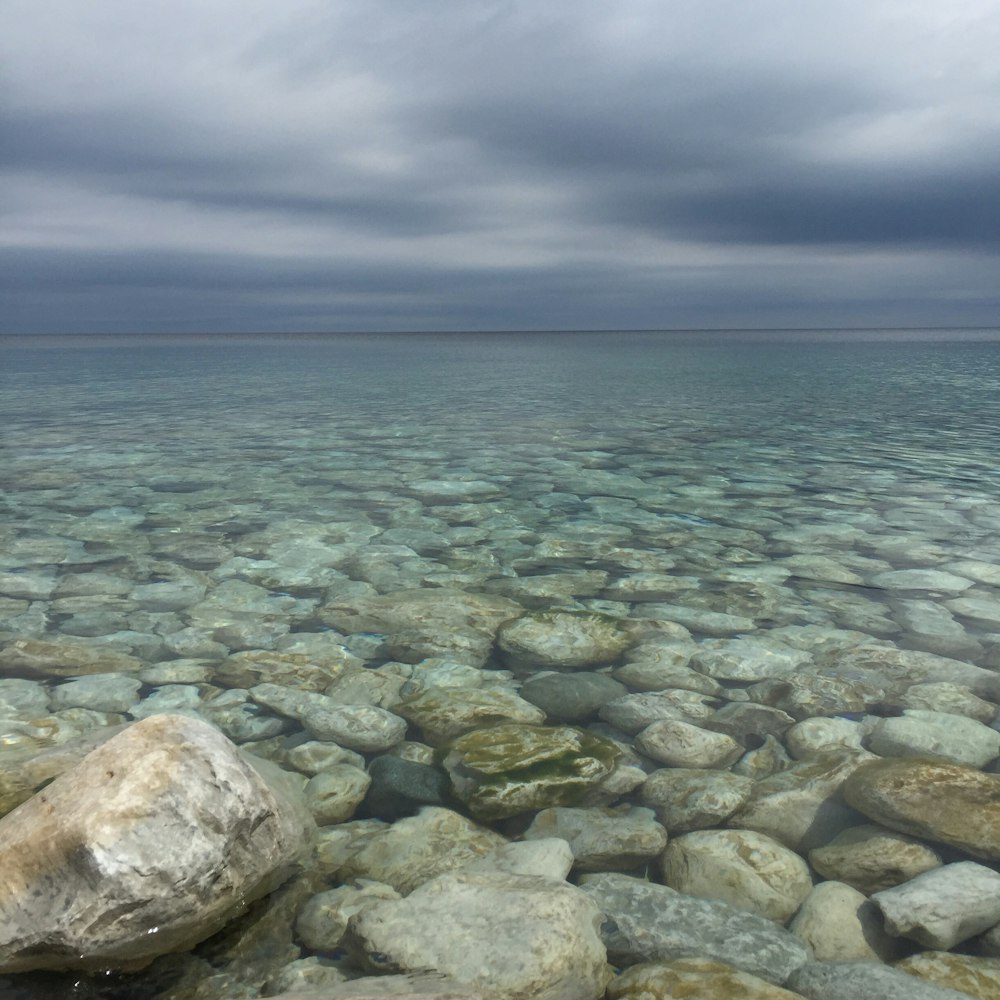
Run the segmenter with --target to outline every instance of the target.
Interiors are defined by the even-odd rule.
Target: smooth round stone
[[[949,600],[946,606],[951,612],[969,620],[978,625],[994,630],[1000,630],[1000,601],[976,597],[966,597]]]
[[[578,669],[607,664],[619,658],[632,641],[630,632],[620,620],[590,612],[537,612],[507,622],[500,626],[497,636],[497,644],[516,664],[544,669]]]
[[[673,839],[667,847],[662,860],[663,881],[669,886],[688,895],[724,901],[737,908],[784,923],[794,914],[813,888],[807,864],[795,853],[766,835],[746,830],[702,830],[688,833]]]
[[[69,708],[84,708],[100,712],[126,713],[139,701],[139,691],[143,683],[133,676],[124,674],[99,674],[72,680],[54,687],[51,692],[51,706],[54,711]]]
[[[345,885],[316,894],[309,899],[302,908],[296,920],[295,931],[297,938],[309,949],[323,953],[333,952],[340,948],[350,918],[377,900],[393,900],[402,898],[400,894],[390,886],[376,881],[362,879],[355,885]]]
[[[431,688],[406,699],[394,707],[397,713],[420,728],[424,739],[433,745],[440,745],[464,733],[490,723],[518,723],[538,725],[545,721],[544,711],[513,691],[500,688]]]
[[[574,856],[570,846],[563,838],[553,837],[510,843],[498,847],[481,858],[463,866],[461,870],[469,872],[501,872],[511,874],[534,875],[563,880],[569,875],[574,863]]]
[[[337,824],[351,819],[364,798],[371,783],[371,778],[364,770],[347,764],[338,764],[313,776],[305,785],[306,802],[318,825],[323,826]]]
[[[898,957],[902,950],[899,941],[886,934],[878,908],[861,892],[845,884],[834,881],[825,881],[814,886],[789,925],[789,929],[807,944],[818,961],[868,960],[889,962]]]
[[[719,825],[747,802],[753,784],[751,779],[723,771],[709,771],[694,769],[667,768],[654,771],[647,777],[640,790],[640,797],[643,804],[654,809],[658,820],[672,835]]]
[[[1000,777],[966,766],[944,762],[910,758],[890,758],[868,762],[860,767],[844,782],[843,795],[851,806],[872,819],[892,829],[955,847],[973,856],[990,860],[1000,860]]]
[[[743,702],[731,701],[718,709],[706,718],[703,724],[704,728],[729,735],[741,744],[751,744],[769,735],[781,737],[795,721],[791,716],[779,709],[749,701]],[[733,698],[737,690],[728,695]]]
[[[908,957],[897,963],[896,968],[931,984],[968,994],[980,1000],[990,1000],[1000,996],[1000,959],[974,956],[944,951],[926,951]]]
[[[288,997],[292,995],[299,997],[312,991],[330,990],[334,987],[348,980],[335,962],[315,956],[302,959],[298,959],[284,966],[264,982],[264,993],[270,997]]]
[[[364,758],[359,754],[333,743],[310,740],[289,749],[284,756],[284,763],[295,770],[310,777],[321,772],[342,764],[347,764],[363,770],[365,766]]]
[[[907,569],[877,573],[870,578],[870,585],[880,589],[891,590],[904,590],[929,591],[947,594],[960,594],[972,586],[972,581],[948,572],[937,570]]]
[[[811,865],[825,878],[846,884],[867,895],[883,890],[907,881],[925,872],[941,866],[943,860],[936,850],[919,840],[874,824],[866,824],[845,829],[826,845],[813,849],[808,855]]]
[[[188,627],[164,634],[163,641],[168,651],[182,658],[191,659],[219,660],[227,656],[230,651],[229,647],[222,643],[215,640],[207,628]]]
[[[1000,732],[966,717],[931,711],[907,709],[902,716],[879,719],[872,728],[867,743],[869,749],[883,757],[909,757],[918,756],[943,760],[983,768],[1000,753]]]
[[[627,694],[607,702],[601,709],[599,715],[603,721],[633,735],[660,720],[669,719],[688,722],[697,722],[710,716],[713,711],[705,696],[686,690],[664,690],[662,691]]]
[[[670,962],[645,962],[626,968],[610,982],[607,992],[607,1000],[672,1000],[681,996],[689,1000],[727,1000],[731,998],[742,1000],[801,1000],[801,995],[792,993],[770,982],[737,969],[724,963],[702,958],[680,958]]]
[[[755,780],[762,780],[790,767],[793,762],[780,741],[770,734],[764,737],[764,742],[758,747],[745,753],[731,768],[732,773]]]
[[[743,748],[731,737],[706,730],[682,721],[666,719],[651,724],[636,736],[636,746],[639,751],[654,760],[672,767],[691,768],[724,768],[735,762],[743,754]]]
[[[438,768],[392,755],[385,755],[374,758],[367,770],[372,780],[363,804],[364,814],[391,822],[414,813],[426,805],[445,805],[449,799],[449,783],[446,775]]]
[[[548,720],[556,722],[582,722],[594,717],[603,705],[627,694],[627,688],[607,674],[581,671],[570,673],[552,673],[530,678],[521,686],[520,696],[540,709]]]
[[[346,669],[361,667],[362,661],[333,644],[328,651],[329,655],[322,660],[308,654],[255,649],[234,653],[216,667],[216,681],[229,687],[250,688],[262,683],[286,685],[303,691],[322,692]]]
[[[686,666],[666,666],[653,662],[631,662],[613,670],[613,677],[633,691],[640,692],[654,692],[669,689],[679,689],[688,690],[710,696],[718,696],[722,691],[722,687],[717,681]]]
[[[262,712],[257,705],[245,702],[238,704],[216,704],[221,699],[215,699],[203,707],[201,715],[219,728],[234,742],[241,745],[248,743],[259,744],[263,741],[278,737],[292,728],[292,723],[285,719]]]
[[[575,867],[582,871],[629,870],[647,862],[662,852],[667,843],[667,833],[655,819],[652,809],[630,806],[623,806],[613,809],[560,807],[540,810],[524,835],[525,839],[561,838],[569,844],[573,852]]]
[[[721,681],[753,682],[776,677],[782,677],[799,669],[813,659],[809,653],[773,640],[747,637],[730,640],[709,640],[698,645],[697,650],[691,659],[691,667]]]
[[[785,984],[789,989],[809,1000],[897,1000],[968,1000],[968,994],[930,984],[895,968],[874,961],[811,961],[794,971]]]
[[[853,671],[840,676],[807,672],[752,684],[746,691],[752,700],[780,709],[799,721],[807,718],[861,713],[886,701],[890,687],[889,682],[870,673],[866,676],[859,676]]]
[[[834,751],[861,751],[864,732],[860,724],[847,719],[820,717],[812,719],[805,719],[791,726],[785,734],[785,742],[791,755],[800,760],[820,753]]]

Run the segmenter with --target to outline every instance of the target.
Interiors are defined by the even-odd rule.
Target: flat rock
[[[906,709],[901,716],[879,719],[872,728],[867,740],[868,748],[882,757],[927,757],[982,768],[1000,753],[1000,732],[972,719],[948,713],[918,709]]]
[[[90,675],[58,685],[51,691],[51,706],[54,711],[67,708],[86,708],[96,711],[122,713],[128,712],[139,699],[138,693],[143,683],[133,675],[112,673]]]
[[[547,727],[510,724],[473,731],[457,738],[443,752],[443,764],[450,776],[454,792],[476,816],[485,819],[499,819],[550,806],[574,805],[612,774],[622,751],[610,740],[593,733],[571,727]]]
[[[490,724],[511,723],[540,724],[545,721],[545,712],[513,691],[500,688],[463,688],[430,688],[404,700],[394,707],[397,713],[420,728],[425,741],[434,746],[439,746],[464,733]]]
[[[586,721],[594,717],[605,704],[628,693],[628,688],[608,674],[583,671],[568,673],[550,673],[528,679],[521,687],[520,696],[540,709],[549,721],[573,723]]]
[[[724,771],[708,771],[700,769],[665,768],[651,772],[640,789],[640,798],[644,804],[654,809],[658,820],[672,835],[719,825],[746,803],[751,793],[752,779]]]
[[[601,932],[608,949],[609,959],[617,964],[629,965],[641,962],[696,957],[723,962],[772,982],[781,984],[809,958],[808,950],[800,940],[768,919],[739,910],[721,901],[696,899],[665,886],[615,873],[601,873],[582,877],[581,888],[592,897],[606,919]]]
[[[875,574],[870,579],[869,584],[874,587],[887,590],[918,591],[927,591],[945,594],[959,594],[972,586],[972,581],[948,572],[937,570],[908,569],[889,571]]]
[[[875,824],[865,824],[843,830],[827,845],[809,851],[809,863],[825,878],[846,884],[867,895],[898,885],[943,864],[940,854],[930,846],[920,840]]]
[[[709,640],[698,645],[697,650],[690,661],[693,668],[720,681],[756,682],[769,678],[780,677],[793,673],[813,659],[809,653],[774,640],[754,637],[745,637],[737,639]]]
[[[631,966],[623,971],[610,982],[607,992],[608,1000],[672,1000],[681,996],[687,1000],[774,1000],[801,1000],[801,996],[721,962],[699,958],[682,958],[669,962],[649,962]]]
[[[292,779],[264,760],[251,765],[225,737],[209,725],[185,717],[159,716],[135,724],[108,740],[0,822],[0,970],[141,968],[159,955],[188,948],[219,930],[250,902],[274,889],[302,863],[316,830]]]
[[[747,830],[702,830],[688,833],[673,839],[667,847],[662,860],[663,880],[669,886],[685,894],[701,898],[721,900],[739,909],[758,914],[779,923],[785,923],[796,911],[809,894],[813,885],[808,866],[798,855],[766,835]]]
[[[689,768],[726,768],[740,758],[744,748],[730,736],[710,731],[683,721],[663,719],[645,727],[636,738],[636,748],[642,753],[659,763],[674,767]]]
[[[946,950],[1000,922],[1000,873],[974,862],[957,862],[934,869],[897,886],[875,893],[871,898],[882,912],[889,932],[897,936],[905,936],[931,949]]]
[[[877,962],[866,961],[850,962],[834,961],[820,962],[806,963],[792,975],[785,985],[809,1000],[922,1000],[968,1000],[968,994],[924,982],[902,971]]]
[[[889,758],[867,762],[844,782],[843,791],[846,801],[855,809],[884,826],[918,837],[955,847],[973,856],[989,860],[1000,860],[1000,776],[984,773],[969,766],[915,758]]]
[[[661,853],[668,842],[666,831],[655,819],[652,809],[628,805],[615,808],[581,808],[559,807],[540,810],[523,836],[528,840],[539,838],[560,838],[568,843],[573,852],[575,868],[582,871],[629,870],[649,861]]]
[[[591,897],[567,883],[543,877],[497,873],[457,872],[439,876],[400,901],[378,901],[367,907],[350,920],[348,935],[353,951],[371,966],[383,971],[438,971],[465,986],[487,990],[509,999],[529,996],[536,1000],[597,1000],[603,996],[608,976],[605,949],[597,930],[602,916]]]
[[[59,640],[19,639],[8,643],[0,651],[0,663],[5,673],[31,678],[68,677],[106,673],[131,673],[140,670],[145,665],[138,658],[103,647],[95,646],[68,639]]]

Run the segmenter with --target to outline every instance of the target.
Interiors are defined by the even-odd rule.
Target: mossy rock
[[[478,819],[495,820],[546,807],[574,805],[587,792],[611,773],[620,755],[620,749],[610,740],[577,728],[508,724],[481,729],[459,736],[438,754],[451,779],[455,794]]]

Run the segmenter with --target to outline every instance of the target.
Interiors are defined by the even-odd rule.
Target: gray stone
[[[313,776],[305,785],[306,802],[318,825],[322,826],[340,823],[351,819],[363,800],[371,783],[371,778],[364,770],[347,764],[338,764]]]
[[[730,701],[706,718],[701,724],[704,728],[730,736],[741,744],[750,745],[768,736],[781,737],[793,724],[795,720],[786,712],[768,705],[759,704],[751,701]],[[729,697],[733,697],[736,692],[729,692]]]
[[[877,962],[865,961],[851,962],[837,961],[817,962],[805,964],[788,979],[786,986],[809,1000],[922,1000],[968,1000],[968,994],[926,983],[913,976]]]
[[[868,748],[883,757],[922,757],[947,761],[982,768],[1000,753],[1000,732],[967,717],[940,712],[914,709],[906,709],[902,716],[878,719],[875,723],[867,740]]]
[[[974,862],[957,862],[931,870],[895,887],[875,893],[871,899],[882,910],[888,932],[915,940],[926,947],[939,950],[946,950],[1000,922],[1000,873]]]
[[[328,953],[337,950],[341,945],[350,917],[359,912],[376,900],[392,900],[402,898],[396,890],[385,884],[368,880],[359,880],[356,884],[339,886],[312,896],[302,908],[296,920],[295,931],[299,940],[313,951]]]
[[[861,724],[852,720],[837,718],[819,717],[800,721],[791,726],[785,734],[785,743],[791,755],[798,760],[829,752],[862,752],[862,741],[864,734]]]
[[[573,867],[574,857],[571,847],[566,840],[558,837],[541,838],[501,845],[479,859],[462,866],[461,870],[469,872],[501,872],[510,874],[543,876],[559,880],[565,879]]]
[[[446,775],[439,769],[430,765],[390,755],[383,755],[374,759],[369,766],[371,784],[364,802],[364,811],[367,815],[390,821],[412,814],[425,805],[442,806],[448,804],[450,784]]]
[[[360,754],[342,747],[334,743],[311,740],[293,747],[286,752],[283,758],[283,764],[310,777],[321,772],[342,764],[347,764],[357,768],[365,769],[365,760]]]
[[[758,914],[779,923],[785,923],[797,910],[813,888],[808,865],[796,854],[766,835],[747,830],[699,830],[672,839],[662,858],[663,881],[669,886],[687,895],[723,901],[739,909]]]
[[[0,890],[0,970],[140,968],[162,953],[187,949],[217,931],[251,901],[273,890],[302,863],[316,829],[299,795],[282,771],[260,760],[252,766],[223,735],[206,724],[175,716],[159,716],[135,724],[107,741],[0,822],[0,862],[6,875]]]
[[[687,768],[726,768],[742,756],[743,748],[735,740],[724,734],[712,732],[682,721],[664,719],[647,726],[636,738],[636,746],[639,751],[656,761],[669,766]]]
[[[17,678],[1,678],[0,683],[0,717],[11,716],[29,718],[47,715],[49,699],[49,692],[44,685],[36,681]]]
[[[589,612],[555,612],[530,613],[501,625],[497,635],[498,644],[516,666],[525,667],[532,666],[536,669],[581,669],[611,663],[620,657],[632,642],[631,634],[620,621],[607,616]]]
[[[607,674],[580,671],[571,673],[551,673],[531,678],[524,683],[520,690],[521,697],[539,708],[548,720],[558,722],[582,722],[594,717],[603,706],[617,698],[627,694],[627,688]]]
[[[697,769],[667,768],[651,772],[641,788],[640,796],[643,803],[654,809],[658,820],[672,835],[719,825],[746,803],[751,793],[752,780],[729,772]]]
[[[769,678],[781,677],[794,672],[813,660],[809,653],[784,644],[770,638],[746,637],[726,640],[709,640],[699,645],[691,660],[691,667],[720,681],[756,682]]]
[[[876,573],[869,581],[870,585],[879,589],[910,591],[927,591],[945,594],[959,594],[972,586],[972,581],[954,574],[938,570],[907,569]]]
[[[426,742],[439,746],[464,733],[482,726],[499,723],[541,724],[545,719],[544,711],[512,691],[500,688],[431,688],[406,699],[396,706],[397,713],[419,727]]]
[[[466,986],[488,990],[508,998],[531,996],[535,1000],[597,1000],[603,996],[608,977],[605,949],[597,931],[601,916],[588,895],[564,882],[542,877],[497,873],[457,872],[441,875],[400,901],[375,902],[350,920],[348,935],[353,948],[369,965],[381,971],[437,971]]]
[[[577,869],[583,871],[629,870],[651,860],[662,852],[667,843],[667,833],[655,820],[653,811],[646,808],[625,805],[613,809],[559,807],[540,810],[524,835],[525,839],[546,838],[561,838],[571,846]]]
[[[968,686],[946,682],[932,682],[923,684],[916,684],[909,687],[900,699],[900,704],[906,709],[920,709],[965,716],[987,725],[998,716],[998,704],[978,697]]]
[[[591,896],[607,920],[601,929],[610,960],[618,964],[630,965],[638,962],[696,956],[717,960],[775,983],[782,983],[809,958],[808,950],[800,940],[770,920],[735,908],[717,900],[701,900],[677,892],[669,887],[614,873],[583,876],[580,887]]]
[[[711,715],[713,710],[708,704],[706,696],[684,689],[668,689],[659,691],[629,694],[609,700],[600,710],[600,719],[627,733],[634,735],[657,721],[665,719],[697,723]]]
[[[102,712],[127,713],[139,699],[138,693],[143,683],[134,676],[116,673],[114,674],[96,674],[63,683],[53,688],[51,694],[51,706],[53,710],[78,707]]]

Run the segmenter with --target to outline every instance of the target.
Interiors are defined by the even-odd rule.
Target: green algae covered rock
[[[572,805],[611,773],[620,754],[618,747],[610,740],[574,727],[552,727],[511,724],[474,730],[457,738],[440,752],[443,765],[448,772],[456,795],[477,818],[493,820],[547,807]]]
[[[586,611],[541,611],[521,616],[500,626],[497,637],[499,647],[506,655],[511,666],[535,669],[582,669],[615,662],[635,640],[626,622],[608,615]]]

